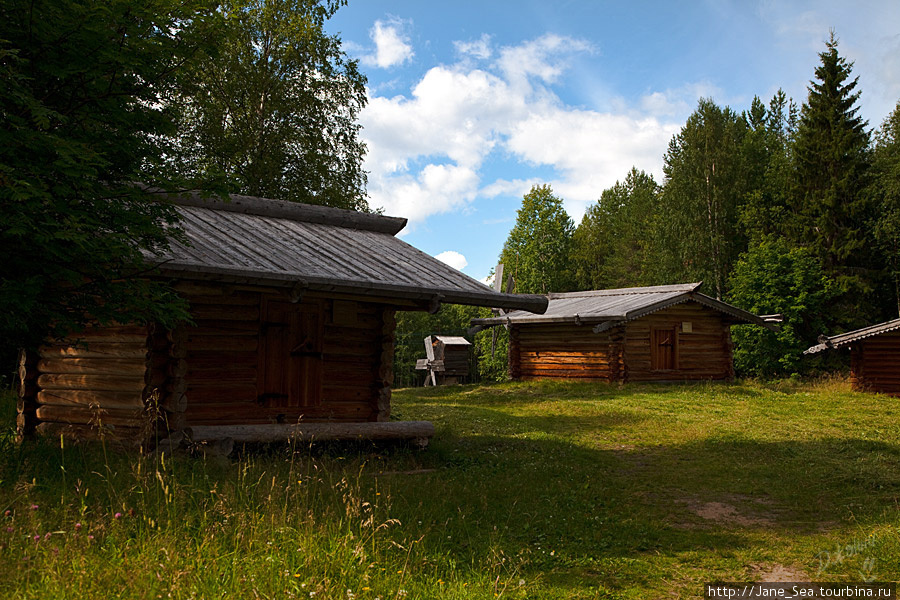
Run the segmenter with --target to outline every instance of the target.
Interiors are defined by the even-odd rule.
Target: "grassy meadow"
[[[900,399],[851,392],[844,381],[816,382],[612,386],[576,383],[528,383],[399,390],[393,398],[396,418],[432,420],[438,432],[428,450],[368,445],[244,448],[228,459],[124,455],[113,447],[64,445],[56,441],[15,444],[11,436],[15,399],[8,392],[2,399],[0,450],[0,598],[314,598],[318,599],[633,598],[689,598],[702,596],[702,582],[775,579],[824,581],[897,580],[900,575]]]

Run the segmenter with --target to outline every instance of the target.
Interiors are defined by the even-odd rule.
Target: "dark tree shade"
[[[0,330],[6,361],[11,347],[35,345],[48,336],[61,335],[93,318],[103,321],[173,321],[184,314],[179,300],[164,287],[143,278],[142,250],[166,245],[165,227],[175,222],[172,210],[164,205],[146,200],[132,182],[141,180],[167,186],[170,182],[147,178],[167,152],[160,141],[173,132],[171,116],[164,110],[175,72],[192,57],[214,11],[203,3],[172,0],[7,0],[0,4],[0,215]]]

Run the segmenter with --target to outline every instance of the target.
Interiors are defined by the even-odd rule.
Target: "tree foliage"
[[[747,192],[746,167],[742,150],[743,139],[747,131],[747,123],[729,108],[720,108],[711,100],[701,99],[697,108],[680,132],[672,139],[664,159],[665,184],[655,241],[660,245],[656,264],[677,280],[688,281],[705,281],[714,295],[721,298],[725,293],[727,275],[742,249],[743,236],[737,225],[737,216]]]
[[[574,225],[571,219],[565,211],[561,199],[554,195],[549,185],[536,185],[524,196],[522,205],[517,214],[517,220],[504,245],[501,255],[501,261],[505,266],[505,273],[514,275],[515,291],[519,293],[544,293],[569,291],[573,285],[573,275],[569,263]]]
[[[173,180],[158,177],[158,168],[169,150],[164,142],[174,131],[169,102],[174,91],[174,74],[194,57],[206,39],[216,12],[206,2],[165,0],[9,0],[0,5],[0,108],[3,118],[0,136],[0,248],[0,336],[8,348],[32,347],[49,336],[60,336],[95,318],[100,321],[172,321],[184,315],[182,304],[163,286],[145,279],[142,251],[166,246],[166,228],[175,223],[174,212],[164,204],[147,200],[133,181],[171,187]]]
[[[870,213],[869,197],[864,192],[869,161],[869,135],[865,128],[867,124],[858,114],[858,78],[851,79],[852,64],[838,54],[838,40],[832,32],[825,51],[819,54],[821,63],[815,70],[815,80],[810,83],[807,100],[802,106],[793,151],[793,212],[796,217],[788,231],[796,242],[814,249],[822,259],[826,271],[833,277],[850,302],[858,302],[860,293],[869,293],[872,288],[866,226]]]
[[[756,314],[782,314],[784,319],[777,333],[751,324],[733,327],[733,338],[735,345],[735,365],[737,372],[744,375],[767,376],[790,374],[804,370],[801,364],[802,353],[825,329],[824,315],[835,292],[834,284],[824,271],[818,257],[808,249],[791,246],[784,238],[771,236],[762,240],[741,256],[731,277],[730,303]]]
[[[646,280],[648,253],[653,240],[646,235],[652,229],[659,199],[660,188],[651,175],[633,168],[622,182],[618,182],[613,187],[603,191],[598,202],[588,207],[582,220],[573,235],[572,248],[572,262],[578,287],[582,289],[601,289],[625,287],[644,284]]]
[[[900,101],[892,113],[886,120],[877,134],[872,163],[872,175],[870,193],[875,207],[872,228],[881,254],[885,260],[888,278],[892,285],[896,314],[900,314]]]
[[[366,175],[361,165],[366,150],[358,135],[360,127],[356,117],[366,103],[365,78],[342,50],[339,37],[324,32],[325,23],[345,0],[225,0],[219,7],[225,18],[214,54],[184,71],[181,77],[183,104],[178,153],[172,163],[192,176],[206,180],[224,178],[233,192],[366,211]]]

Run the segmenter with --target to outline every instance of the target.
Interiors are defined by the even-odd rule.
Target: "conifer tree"
[[[857,296],[871,290],[871,264],[868,260],[865,223],[870,216],[870,201],[864,192],[868,167],[869,134],[866,129],[867,123],[858,114],[858,78],[851,78],[852,64],[838,54],[838,40],[832,32],[825,51],[820,54],[821,64],[815,69],[815,79],[808,88],[808,98],[802,107],[793,150],[794,159],[792,201],[794,216],[788,224],[788,232],[798,244],[810,247],[819,254],[826,272],[833,276],[840,290],[847,296]]]

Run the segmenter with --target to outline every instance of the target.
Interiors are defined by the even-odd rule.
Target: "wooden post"
[[[187,402],[186,390],[187,386],[186,378],[188,365],[186,344],[187,340],[187,333],[184,326],[180,325],[174,330],[167,332],[167,343],[166,351],[169,361],[169,377],[168,388],[163,405],[166,412],[167,428],[169,432],[182,430],[186,426],[185,413]]]
[[[18,385],[17,416],[17,436],[20,440],[34,433],[37,422],[36,412],[37,408],[37,390],[36,386],[38,354],[23,349],[19,351],[18,368],[18,376],[17,381]]]
[[[608,349],[609,379],[610,383],[624,383],[624,370],[622,365],[623,359],[624,331],[624,326],[613,327],[609,332],[609,337],[610,341]]]
[[[509,325],[509,332],[508,357],[508,369],[509,377],[514,380],[518,380],[521,375],[521,363],[519,337],[519,327],[514,325]]]
[[[375,421],[388,421],[390,416],[391,387],[393,383],[393,359],[396,323],[395,310],[385,306],[382,310],[382,320],[380,338],[381,349],[378,367],[377,392]]]
[[[729,382],[733,381],[735,376],[734,366],[733,343],[731,335],[731,329],[728,323],[723,323],[723,336],[724,350],[726,358],[726,366],[725,379]]]

